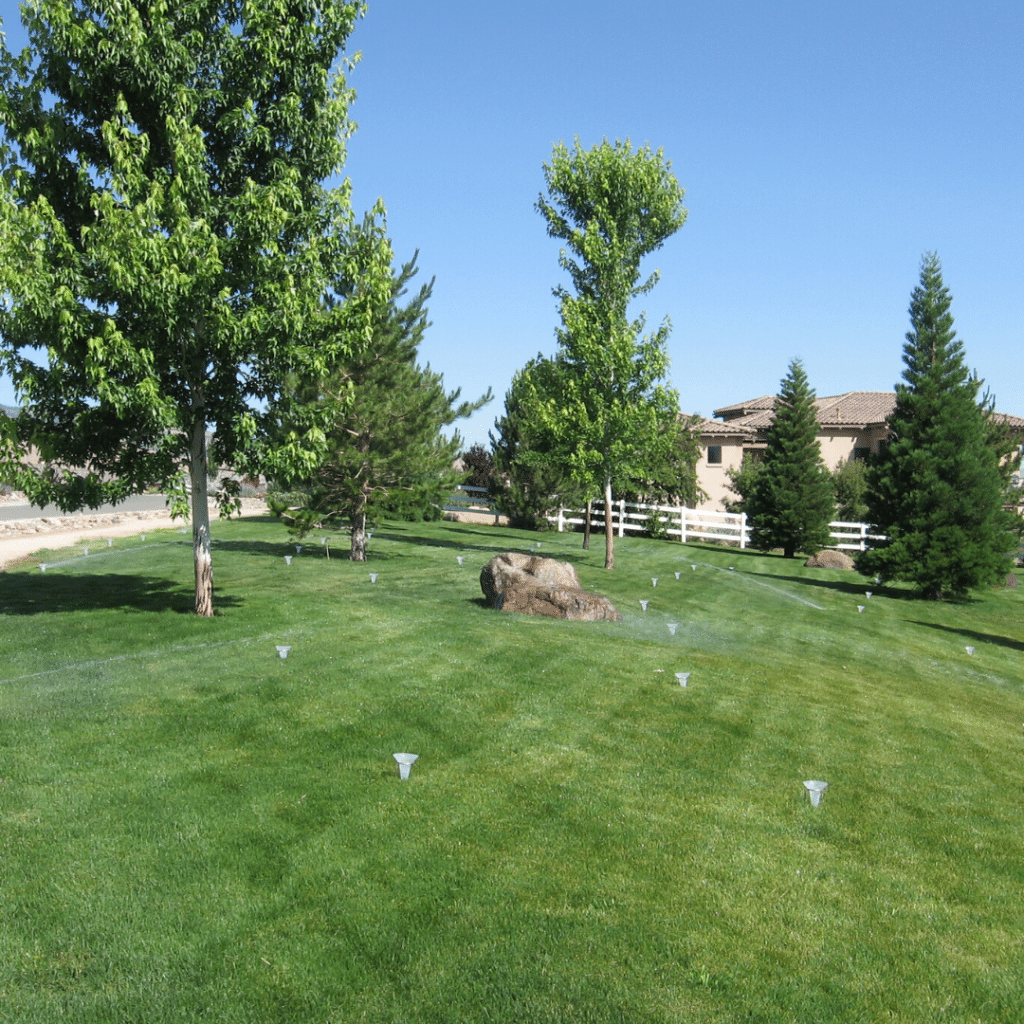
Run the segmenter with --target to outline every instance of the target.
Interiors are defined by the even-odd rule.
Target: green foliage
[[[621,492],[621,497],[628,501],[666,505],[683,505],[693,508],[708,496],[698,484],[696,467],[701,454],[700,436],[693,428],[700,420],[700,416],[678,417],[664,421],[659,425],[665,435],[658,449],[661,461],[653,466],[645,477],[631,480]]]
[[[312,420],[270,448],[263,427],[274,420],[285,372],[320,367],[366,342],[376,306],[386,299],[388,251],[379,231],[366,233],[351,247],[348,186],[327,192],[320,183],[343,166],[352,94],[335,63],[363,5],[341,0],[210,0],[200,3],[40,0],[22,8],[31,46],[17,56],[0,47],[0,117],[6,144],[0,152],[0,358],[26,407],[0,457],[2,473],[38,503],[53,502],[66,510],[118,499],[153,485],[178,493],[177,512],[191,506],[195,544],[197,613],[213,614],[206,484],[209,461],[276,476],[316,465],[324,435]],[[322,300],[328,282],[341,277],[351,282],[350,300],[325,311]],[[25,460],[30,446],[39,451],[42,469]]]
[[[868,517],[867,494],[867,461],[863,459],[839,461],[831,475],[837,520],[849,522],[866,522]]]
[[[782,383],[765,452],[745,510],[751,518],[751,539],[753,546],[762,550],[781,547],[787,559],[799,552],[814,553],[830,543],[829,526],[835,511],[831,481],[821,457],[813,390],[809,386],[800,360],[794,358]]]
[[[729,467],[726,471],[726,475],[729,481],[729,489],[738,495],[738,500],[733,501],[727,500],[723,502],[725,512],[733,513],[742,513],[748,511],[750,499],[754,492],[757,478],[761,468],[761,459],[747,452],[743,458],[739,468]]]
[[[629,142],[607,143],[583,151],[577,138],[572,152],[560,142],[544,172],[549,198],[540,197],[536,205],[546,222],[549,235],[565,242],[558,261],[571,278],[573,292],[561,286],[554,290],[560,304],[558,375],[548,393],[537,392],[532,401],[551,443],[542,458],[565,466],[587,493],[601,493],[610,505],[613,486],[636,477],[644,478],[666,460],[666,446],[675,438],[667,426],[678,414],[678,395],[661,382],[668,369],[667,340],[670,327],[667,318],[656,332],[644,337],[645,315],[629,319],[629,302],[650,290],[659,278],[657,271],[641,281],[639,263],[684,224],[683,191],[660,150],[654,153],[648,145],[635,151]],[[614,533],[606,517],[606,568],[614,567]]]
[[[958,598],[984,584],[1000,582],[1010,568],[1010,555],[1017,549],[1013,518],[1003,510],[1004,478],[999,465],[999,441],[977,398],[981,383],[965,366],[963,344],[957,340],[950,311],[951,297],[943,281],[939,259],[933,252],[922,259],[920,280],[911,297],[910,312],[912,330],[905,335],[903,384],[897,385],[896,406],[889,420],[889,443],[868,470],[868,515],[876,530],[889,538],[858,558],[858,569],[866,574],[913,582],[922,596],[933,599]]]
[[[292,514],[300,535],[317,523],[347,521],[352,525],[351,558],[364,560],[366,515],[388,512],[406,519],[428,519],[466,475],[452,467],[463,441],[456,431],[449,439],[441,430],[490,401],[490,392],[475,401],[458,403],[459,391],[445,393],[442,375],[417,364],[418,348],[428,324],[426,303],[432,293],[432,280],[404,305],[400,301],[416,272],[415,256],[392,275],[389,305],[375,324],[369,344],[322,377],[295,385],[295,407],[300,410],[311,405],[324,411],[317,417],[325,422],[328,454],[310,477],[293,479],[308,493],[301,514]]]
[[[514,375],[510,389],[506,394],[504,415],[495,420],[495,432],[490,434],[494,457],[495,478],[494,497],[497,508],[506,515],[512,527],[533,530],[548,528],[548,516],[556,512],[559,506],[580,504],[586,500],[585,491],[574,479],[568,468],[553,456],[554,441],[537,412],[536,403],[558,399],[559,377],[562,372],[559,362],[539,355]]]

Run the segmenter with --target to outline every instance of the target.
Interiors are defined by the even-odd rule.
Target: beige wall
[[[699,504],[697,508],[720,511],[724,508],[723,500],[736,500],[737,495],[728,489],[727,469],[732,468],[739,469],[743,455],[743,441],[738,438],[717,438],[715,439],[702,439],[700,457],[697,464],[698,485],[708,494],[708,498]],[[722,454],[722,464],[708,464],[708,445],[720,445]]]

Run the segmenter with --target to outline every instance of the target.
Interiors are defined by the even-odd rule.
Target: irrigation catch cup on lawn
[[[858,613],[863,613],[866,607],[862,605],[858,605],[857,607]]]
[[[820,804],[824,790],[828,787],[828,783],[823,781],[812,780],[810,781],[805,781],[804,785],[808,792],[810,797],[811,804],[816,807]]]
[[[671,635],[675,636],[678,628],[678,623],[674,622],[670,622],[666,624]]]
[[[675,573],[675,577],[678,581],[681,577],[681,572],[677,571]]]
[[[976,652],[974,646],[967,646],[965,649],[968,655],[972,655]]]
[[[393,756],[399,767],[400,779],[405,780],[409,778],[411,766],[418,759],[418,755],[407,753],[395,753]]]
[[[652,578],[652,587],[656,587],[658,582],[658,578]]]
[[[460,555],[461,556],[457,556],[457,560],[459,565],[462,566],[464,561],[464,557]]]
[[[370,573],[369,576],[370,582],[375,584],[377,580],[378,574],[376,573]]]
[[[291,648],[290,646],[280,645],[276,645],[276,649],[280,658],[282,659],[286,659]]]
[[[690,676],[690,672],[676,672],[675,675],[681,687],[687,687],[688,680]]]
[[[289,555],[285,555],[284,558],[286,565],[290,565],[292,560],[293,556]]]
[[[649,600],[640,599],[639,602],[642,608],[643,612],[646,612],[649,602]]]

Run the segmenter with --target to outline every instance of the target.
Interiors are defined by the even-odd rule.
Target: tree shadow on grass
[[[173,612],[194,614],[194,588],[181,586],[180,582],[163,578],[113,573],[89,575],[67,575],[56,572],[48,574],[0,574],[0,615],[31,615],[67,612],[122,609],[145,612]],[[242,605],[240,599],[218,593],[215,588],[214,599],[215,611]]]
[[[1007,637],[977,631],[969,629],[953,627],[935,623],[908,619],[907,621],[913,624],[958,635],[966,640],[971,640],[978,644],[987,643],[1007,648],[1019,652],[1024,652],[1024,641],[1017,640]]]
[[[874,584],[870,579],[862,579],[858,581],[830,580],[808,577],[750,571],[744,570],[749,576],[759,576],[769,580],[786,581],[800,585],[829,590],[837,594],[863,597],[868,589],[877,597],[883,597],[893,600],[911,601],[926,600],[910,589],[897,589],[883,585]],[[968,597],[960,599],[945,601],[949,605],[970,605],[978,602],[977,598]]]

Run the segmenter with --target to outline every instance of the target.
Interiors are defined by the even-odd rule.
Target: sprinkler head
[[[418,755],[407,753],[395,753],[393,756],[399,767],[400,779],[405,780],[409,778],[411,766],[418,759]]]
[[[805,787],[809,793],[811,804],[816,807],[820,804],[824,791],[828,786],[828,782],[813,780],[804,782]]]
[[[281,659],[286,659],[291,648],[290,646],[280,645],[276,645],[276,649],[278,654]]]
[[[689,672],[676,672],[675,675],[681,687],[686,688],[690,674]]]

